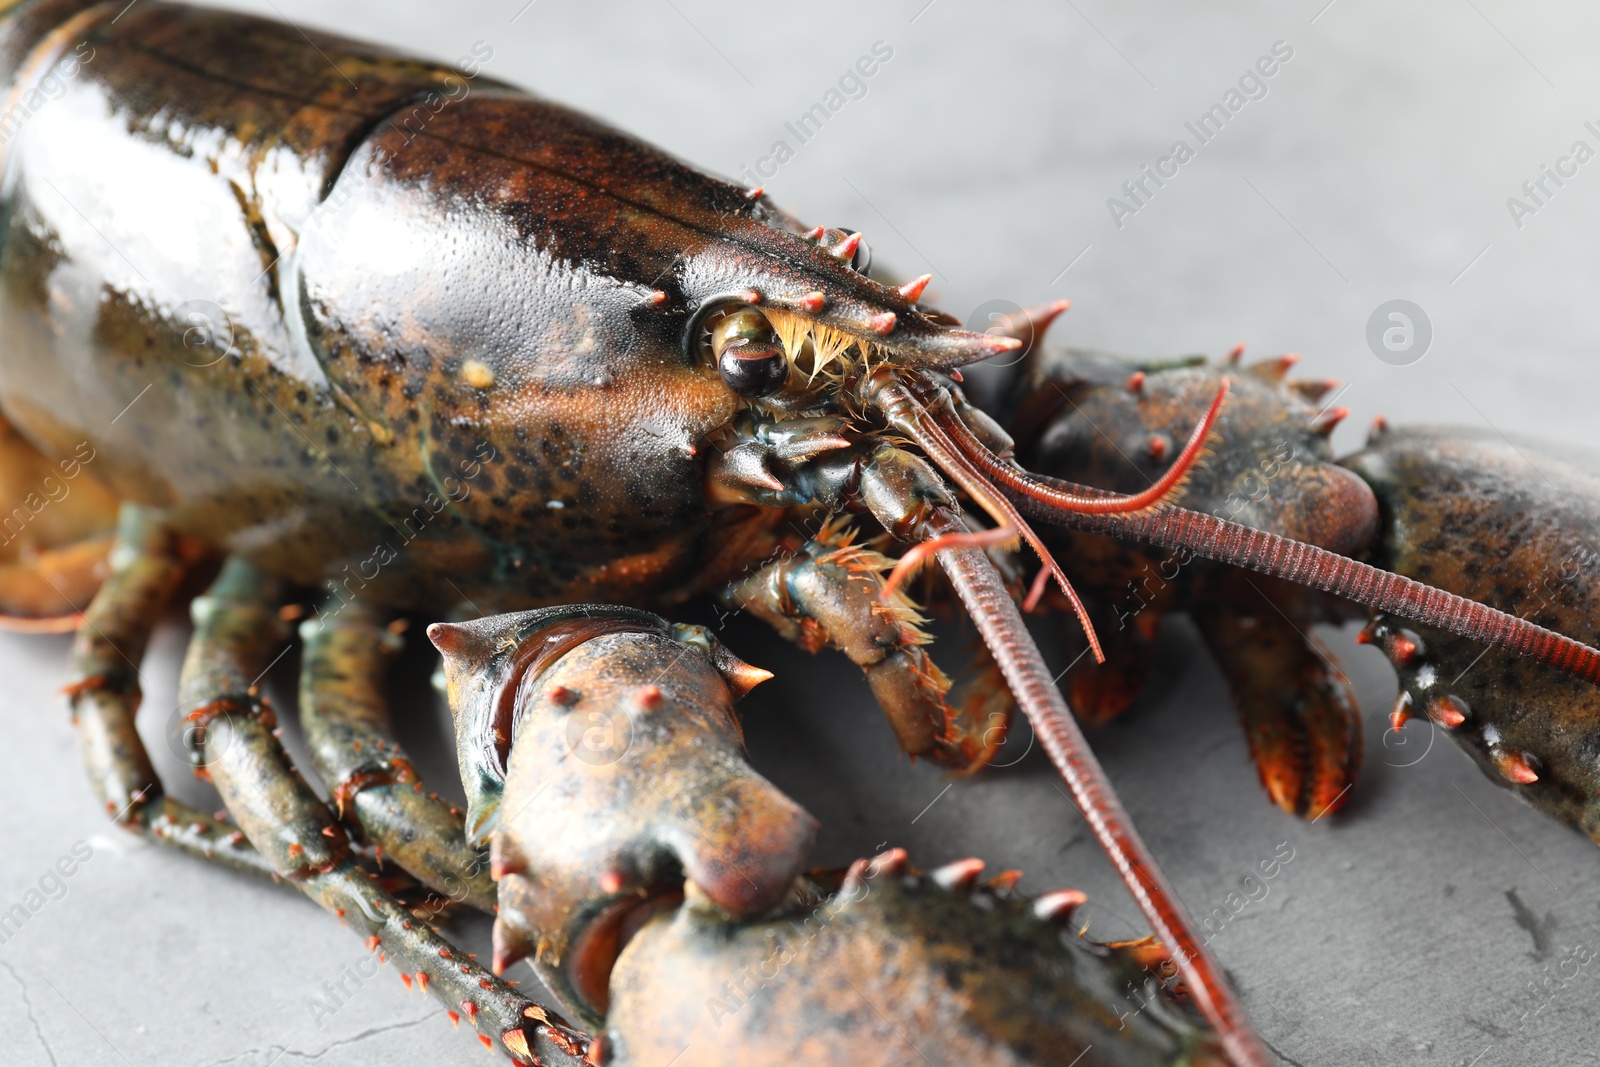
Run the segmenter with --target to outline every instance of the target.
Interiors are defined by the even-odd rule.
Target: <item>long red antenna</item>
[[[938,550],[938,558],[1008,684],[1102,849],[1113,863],[1156,937],[1168,948],[1198,1008],[1212,1026],[1231,1061],[1239,1067],[1267,1067],[1268,1060],[1237,999],[1205,945],[1197,939],[1172,890],[1121,804],[1027,631],[1009,592],[983,550],[971,547],[948,547]],[[930,523],[929,539],[967,532],[955,515]]]
[[[1090,487],[1026,472],[996,457],[954,416],[938,419],[968,461],[1015,495],[1017,507],[1027,517],[1064,527],[1140,541],[1162,548],[1184,549],[1200,556],[1334,594],[1377,611],[1385,612],[1532,658],[1541,665],[1560,670],[1592,684],[1600,685],[1600,650],[1506,612],[1319,547],[1180,507],[1165,504],[1139,515],[1089,514],[1075,508],[1076,500],[1102,492]]]
[[[1196,935],[1175,894],[1127,815],[1046,666],[997,570],[982,549],[971,544],[971,533],[953,509],[941,509],[924,525],[923,540],[940,546],[935,553],[1012,692],[1093,833],[1156,935],[1169,950],[1198,1008],[1216,1032],[1226,1054],[1237,1067],[1268,1067],[1268,1060],[1221,968]],[[977,499],[1000,494],[897,375],[876,384],[872,401],[889,423],[916,442],[934,462]]]

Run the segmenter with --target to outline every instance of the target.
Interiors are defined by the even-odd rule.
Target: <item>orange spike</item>
[[[1390,715],[1390,729],[1398,733],[1411,718],[1412,697],[1409,691],[1401,691],[1396,700]]]
[[[716,657],[716,665],[728,684],[732,696],[737,700],[745,695],[758,685],[773,678],[773,673],[744,662],[724,649],[719,648]]]
[[[1016,314],[1002,316],[1000,324],[1004,333],[1019,340],[1023,345],[1032,346],[1041,340],[1055,320],[1071,307],[1071,300],[1061,299],[1039,307],[1025,309]]]
[[[409,992],[411,990],[413,985],[411,977],[405,971],[399,971],[399,977]]]
[[[747,190],[742,194],[747,200],[754,201],[759,200],[764,193],[764,187],[758,186]]]
[[[1328,393],[1337,388],[1340,383],[1338,379],[1326,378],[1325,379],[1309,380],[1305,379],[1290,381],[1287,386],[1304,399],[1312,403],[1318,402]]]
[[[824,226],[819,225],[807,232],[804,236],[814,241],[820,241],[824,235],[826,231]]]
[[[1143,392],[1147,376],[1145,371],[1141,370],[1133,373],[1128,379],[1125,385],[1127,391],[1134,394],[1139,394]]]
[[[1343,407],[1334,407],[1322,412],[1312,420],[1309,427],[1313,432],[1324,435],[1330,434],[1337,425],[1350,414],[1350,409]]]
[[[478,1013],[478,1008],[474,1001],[468,1000],[462,1000],[461,1006],[469,1021],[475,1024],[476,1017]]]
[[[802,309],[811,314],[816,314],[822,311],[826,303],[825,295],[819,291],[812,291],[800,297],[797,302]]]
[[[502,1044],[516,1056],[526,1059],[530,1057],[529,1047],[525,1035],[521,1029],[512,1029],[504,1032],[501,1036]]]
[[[426,992],[429,980],[428,975],[422,971],[418,971],[415,976],[418,986],[421,991]]]
[[[1510,750],[1497,750],[1493,757],[1496,767],[1504,778],[1515,784],[1531,784],[1539,780],[1539,776],[1530,758],[1526,753]]]
[[[761,294],[753,288],[744,290],[740,295],[741,299],[746,303],[753,305],[758,305],[761,301]]]
[[[862,240],[862,234],[858,232],[846,237],[831,248],[830,252],[836,257],[843,260],[849,260],[854,256]]]
[[[460,1017],[458,1013],[452,1010],[447,1010],[446,1014],[452,1023],[453,1028],[459,1029],[459,1025]]]
[[[1036,916],[1045,922],[1070,921],[1073,911],[1087,903],[1087,895],[1078,889],[1063,889],[1044,894],[1035,900],[1033,907]]]
[[[485,1035],[479,1034],[478,1039],[486,1049],[490,1049],[492,1052],[493,1045],[490,1039]]]
[[[907,301],[914,303],[920,298],[932,279],[932,273],[921,276],[898,287],[899,294]]]
[[[380,936],[374,935],[367,939],[366,944],[368,951],[372,951],[376,949],[380,943]]]
[[[1417,642],[1402,634],[1396,634],[1390,645],[1390,651],[1397,665],[1408,666],[1416,659],[1419,649]]]
[[[1005,871],[985,883],[986,888],[998,892],[1004,892],[1013,889],[1023,876],[1023,871],[1014,869]]]
[[[1158,462],[1162,461],[1168,452],[1168,441],[1161,435],[1152,433],[1147,442],[1147,451],[1152,460]]]
[[[659,305],[665,303],[668,299],[668,295],[664,290],[654,289],[646,301],[653,305]]]
[[[1238,364],[1245,350],[1245,344],[1239,343],[1226,355],[1226,362],[1230,364]]]
[[[621,892],[624,884],[623,874],[616,870],[608,870],[600,876],[599,883],[601,890],[608,895],[615,895]]]
[[[437,622],[427,626],[426,635],[432,644],[442,653],[449,655],[462,651],[467,646],[467,634],[465,628],[453,623]],[[665,293],[661,295],[665,300]]]
[[[566,686],[557,684],[551,687],[547,692],[547,698],[552,704],[563,705],[571,703],[574,697],[573,691]]]
[[[868,319],[869,328],[875,333],[881,336],[890,334],[895,328],[898,316],[892,311],[888,311],[873,315]]]
[[[1468,707],[1464,701],[1453,695],[1444,695],[1433,701],[1430,708],[1432,718],[1445,728],[1452,729],[1458,727],[1466,720]]]
[[[908,866],[908,854],[904,848],[894,848],[881,853],[873,858],[869,864],[869,869],[874,876],[883,875],[899,875],[905,873]]]
[[[651,684],[641,688],[636,695],[636,700],[639,707],[645,710],[653,710],[661,707],[664,698],[659,686]]]
[[[966,891],[972,888],[985,866],[984,861],[974,857],[948,864],[930,872],[930,877],[944,889]]]
[[[1301,357],[1295,353],[1291,353],[1272,359],[1264,360],[1250,365],[1247,370],[1259,378],[1271,382],[1277,382],[1282,381],[1293,366],[1300,361]]]

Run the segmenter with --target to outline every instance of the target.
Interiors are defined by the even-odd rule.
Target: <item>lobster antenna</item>
[[[1138,515],[1096,514],[1077,507],[1078,500],[1101,494],[1091,487],[1027,472],[994,456],[956,417],[939,420],[965,457],[989,477],[1016,495],[1018,509],[1030,518],[1073,529],[1137,540],[1157,547],[1186,550],[1210,560],[1247,569],[1342,597],[1376,611],[1388,613],[1521,655],[1595,685],[1600,685],[1600,650],[1506,612],[1310,544],[1181,507],[1164,504]]]
[[[1034,643],[1002,578],[957,513],[941,510],[926,526],[924,543],[933,543],[935,554],[1016,699],[1091,830],[1158,939],[1167,946],[1199,1010],[1213,1028],[1235,1067],[1267,1067],[1268,1059],[1215,959],[1198,939],[1175,894],[1122,806]],[[875,404],[893,426],[905,433],[970,494],[966,482],[975,478],[983,496],[997,492],[966,459],[896,374],[876,389]]]
[[[1203,1017],[1211,1024],[1231,1061],[1239,1067],[1266,1067],[1268,1061],[1219,965],[1196,937],[1174,893],[1124,809],[1047,668],[999,574],[981,548],[948,542],[936,553],[953,586],[1077,806],[1158,939],[1168,948]],[[956,515],[947,515],[930,523],[929,541],[968,533]]]

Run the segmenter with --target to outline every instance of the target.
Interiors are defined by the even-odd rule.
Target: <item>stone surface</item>
[[[1290,3],[969,5],[950,0],[790,6],[497,0],[456,10],[412,1],[264,0],[240,6],[450,59],[481,39],[495,49],[485,71],[599,115],[706,167],[736,175],[787,140],[794,156],[763,182],[777,201],[808,220],[861,227],[880,258],[907,275],[934,271],[933,300],[966,319],[993,300],[1075,299],[1055,340],[1144,354],[1304,351],[1306,372],[1350,382],[1337,401],[1355,412],[1335,441],[1351,451],[1371,417],[1478,424],[1598,446],[1600,263],[1589,242],[1600,219],[1600,162],[1584,168],[1518,221],[1505,202],[1583,138],[1593,147],[1600,15],[1563,5]],[[1173,883],[1197,914],[1224,908],[1243,877],[1286,842],[1295,852],[1262,898],[1218,926],[1214,942],[1261,1032],[1288,1065],[1595,1063],[1597,966],[1562,965],[1577,947],[1600,947],[1600,854],[1488,782],[1453,745],[1412,725],[1401,748],[1381,738],[1393,690],[1389,668],[1348,631],[1327,634],[1352,674],[1367,714],[1367,768],[1348,811],[1309,826],[1280,815],[1261,795],[1219,677],[1185,623],[1164,634],[1159,677],[1139,707],[1093,742]],[[387,971],[362,984],[343,977],[365,955],[358,941],[290,891],[227,875],[129,840],[104,824],[81,774],[61,699],[65,640],[0,636],[0,911],[20,900],[80,840],[94,854],[0,951],[0,1061],[34,1065],[425,1065],[478,1062],[483,1050]],[[1025,889],[1074,884],[1090,892],[1094,935],[1134,935],[1137,918],[1037,751],[1002,758],[1009,765],[957,784],[900,756],[854,671],[831,657],[812,662],[747,620],[729,621],[725,637],[744,657],[779,672],[745,707],[755,762],[825,822],[818,860],[834,864],[894,843],[926,866],[972,854],[1028,871]],[[1118,226],[1106,201],[1163,156],[1279,40],[1294,53],[1210,142]],[[209,807],[205,789],[184,776],[165,738],[185,628],[177,617],[160,633],[147,668],[146,734],[179,794]],[[1407,367],[1381,362],[1367,347],[1368,316],[1392,298],[1415,301],[1433,322],[1432,350]],[[880,40],[894,55],[804,144],[787,129]],[[412,708],[406,738],[438,788],[452,794],[443,710],[422,700]],[[405,692],[425,692],[426,656],[409,661]],[[470,951],[487,952],[484,924],[461,931]],[[280,697],[292,690],[292,656],[273,675]]]

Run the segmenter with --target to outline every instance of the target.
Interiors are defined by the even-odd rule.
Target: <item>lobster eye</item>
[[[753,308],[745,306],[722,315],[710,328],[710,350],[724,383],[735,393],[751,398],[768,396],[782,389],[788,377],[789,365],[782,345],[765,316]]]

